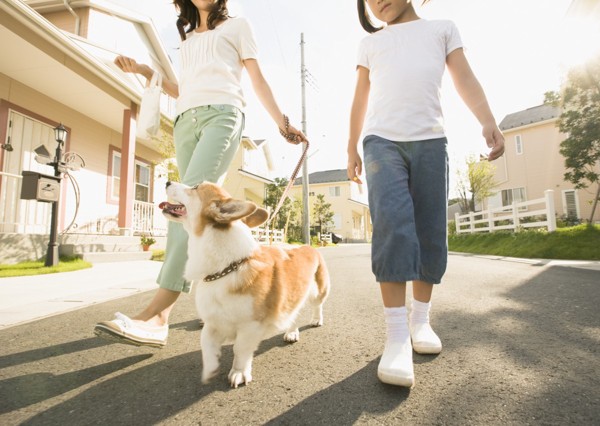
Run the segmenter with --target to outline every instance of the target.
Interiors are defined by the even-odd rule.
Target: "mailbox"
[[[57,202],[59,198],[60,188],[60,182],[61,178],[36,172],[26,171],[22,171],[22,178],[21,199],[28,200],[36,200],[42,202]]]

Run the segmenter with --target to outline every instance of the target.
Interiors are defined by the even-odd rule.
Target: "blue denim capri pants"
[[[175,118],[174,125],[174,137],[177,165],[182,183],[191,186],[204,181],[222,184],[229,166],[240,144],[244,123],[244,114],[238,108],[228,105],[209,105],[189,109]],[[160,287],[169,290],[190,293],[192,284],[184,279],[183,275],[187,258],[187,249],[188,235],[181,224],[169,221],[164,263],[158,276],[157,281]]]
[[[405,142],[395,142],[376,136],[371,135],[364,138],[363,146],[369,202],[373,225],[372,248],[372,269],[378,282],[402,282],[418,280],[433,284],[440,283],[447,266],[447,222],[448,166],[447,141],[445,137],[437,139]]]

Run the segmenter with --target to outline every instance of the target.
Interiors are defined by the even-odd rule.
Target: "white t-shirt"
[[[180,49],[181,61],[181,70],[179,82],[179,96],[177,100],[176,115],[180,114],[191,108],[205,105],[222,104],[232,105],[240,109],[246,107],[240,81],[243,68],[243,60],[257,58],[257,49],[255,39],[249,23],[246,19],[238,17],[228,19],[219,25],[215,29],[200,33],[193,32],[188,34],[186,40],[182,42]]]
[[[420,19],[406,23],[390,25],[379,31],[371,34],[362,40],[359,47],[357,64],[369,69],[370,89],[367,114],[363,132],[364,136],[375,135],[394,141],[416,141],[444,137],[443,118],[440,101],[442,76],[445,70],[446,57],[454,50],[463,46],[458,30],[453,22],[446,20],[428,20]]]

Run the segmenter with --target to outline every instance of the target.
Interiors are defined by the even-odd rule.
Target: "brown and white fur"
[[[251,234],[250,228],[264,223],[268,217],[267,211],[250,202],[232,199],[226,191],[214,184],[206,182],[191,188],[179,183],[167,183],[167,195],[176,204],[162,203],[163,213],[170,220],[182,223],[188,234],[188,258],[184,276],[196,286],[196,304],[199,317],[205,322],[201,334],[201,343],[203,363],[202,382],[206,383],[217,374],[222,344],[233,341],[234,360],[228,378],[232,387],[250,383],[253,355],[263,338],[283,330],[285,342],[298,342],[299,330],[296,321],[299,312],[307,300],[312,304],[312,326],[321,326],[323,322],[322,306],[329,292],[330,280],[326,265],[320,253],[309,246],[260,246]],[[211,282],[203,282],[204,277],[220,272],[234,262],[248,258],[237,270]]]

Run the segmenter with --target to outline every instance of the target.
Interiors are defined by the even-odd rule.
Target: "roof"
[[[347,176],[347,169],[340,169],[336,170],[332,170],[315,172],[308,175],[308,182],[311,184],[315,184],[337,182],[347,182],[351,180]],[[302,185],[302,177],[295,179],[294,185]]]
[[[0,5],[0,57],[9,59],[0,62],[0,73],[52,99],[57,99],[63,104],[117,131],[121,131],[123,124],[123,109],[130,108],[132,102],[139,104],[143,90],[143,84],[135,84],[130,75],[119,70],[112,62],[108,63],[97,56],[100,47],[88,43],[83,38],[59,29],[21,0],[1,0]],[[175,76],[173,68],[153,26],[148,17],[145,22],[141,16],[135,15],[132,19],[140,24],[160,57],[163,70],[170,70],[167,74]],[[101,0],[84,0],[70,3],[71,6],[87,4],[110,4]],[[56,0],[47,0],[47,4],[58,5]],[[41,0],[30,4],[41,5]]]
[[[550,104],[545,104],[534,107],[507,115],[498,126],[502,130],[507,130],[558,118],[561,113],[561,108]]]

